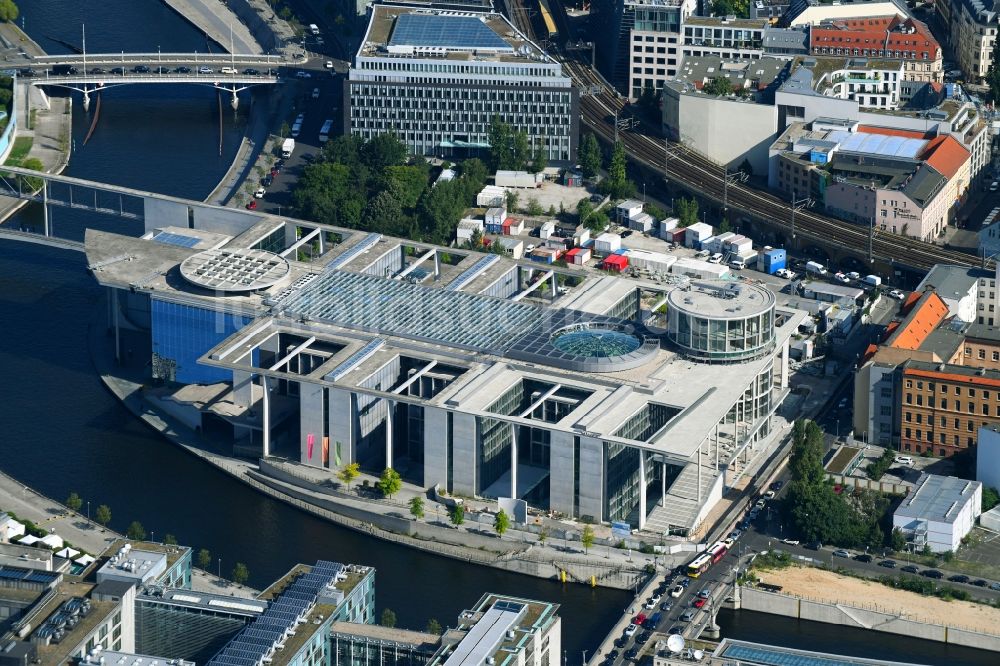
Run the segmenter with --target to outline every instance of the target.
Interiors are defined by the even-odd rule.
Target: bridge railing
[[[195,52],[195,53],[110,53],[80,55],[52,55],[38,56],[31,59],[29,66],[38,65],[75,64],[102,64],[123,63],[128,64],[143,63],[188,63],[195,62],[208,64],[213,63],[223,64],[235,62],[241,64],[280,65],[285,62],[284,57],[277,55],[233,54],[212,54]]]

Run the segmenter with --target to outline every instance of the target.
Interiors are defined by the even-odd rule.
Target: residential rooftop
[[[684,26],[694,26],[726,28],[757,29],[762,30],[770,25],[770,21],[765,18],[755,19],[717,16],[713,17],[707,16],[689,16],[684,19]]]

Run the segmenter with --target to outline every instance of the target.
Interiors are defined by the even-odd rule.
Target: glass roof
[[[915,159],[921,154],[928,143],[927,140],[889,135],[861,132],[849,132],[841,130],[830,131],[826,139],[840,143],[840,149],[844,151],[876,155],[888,157],[897,157]]]
[[[734,643],[725,646],[720,656],[726,659],[736,659],[748,666],[752,665],[771,666],[873,666],[879,663],[890,663],[876,660],[835,655],[811,653],[774,646],[767,646],[758,644]],[[890,662],[899,666],[906,666],[897,662]]]
[[[389,42],[389,46],[444,47],[474,49],[479,48],[512,50],[505,40],[477,17],[463,16],[446,16],[430,14],[402,14],[397,19]]]
[[[351,328],[417,339],[465,348],[500,353],[516,339],[541,323],[545,312],[537,306],[458,291],[452,291],[373,276],[330,270],[290,296],[285,303],[285,312],[291,316],[305,317]]]

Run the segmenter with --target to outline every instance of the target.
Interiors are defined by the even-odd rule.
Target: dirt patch
[[[897,613],[909,619],[935,624],[967,629],[993,635],[1000,635],[1000,610],[976,603],[960,601],[947,601],[885,586],[879,583],[858,579],[811,567],[790,567],[782,570],[759,572],[759,576],[763,582],[781,586],[784,593],[809,599],[875,609],[884,612]]]

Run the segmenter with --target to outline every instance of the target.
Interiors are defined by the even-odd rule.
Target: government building
[[[344,92],[345,126],[349,132],[365,139],[393,131],[413,154],[443,157],[480,156],[489,150],[488,131],[494,118],[526,132],[532,150],[541,149],[551,163],[571,163],[575,160],[578,131],[578,93],[559,63],[526,38],[501,14],[420,9],[372,4],[367,31],[350,69]]]
[[[772,292],[748,281],[680,279],[666,284],[443,247],[307,222],[221,209],[217,217],[195,218],[194,227],[149,227],[141,239],[88,229],[85,248],[91,273],[111,294],[107,321],[119,355],[148,360],[149,384],[143,399],[217,442],[232,442],[232,454],[255,459],[276,456],[334,474],[353,461],[375,475],[390,466],[415,486],[472,497],[524,500],[530,507],[566,517],[604,522],[621,521],[658,533],[687,533],[703,521],[728,488],[738,483],[776,438],[771,419],[789,392],[788,340],[808,315],[778,305]]]

